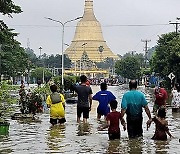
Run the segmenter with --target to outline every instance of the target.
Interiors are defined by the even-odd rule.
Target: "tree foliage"
[[[4,122],[4,120],[5,120],[9,113],[9,111],[10,111],[14,108],[11,105],[16,102],[17,102],[17,98],[13,97],[10,95],[10,91],[15,90],[16,90],[16,88],[10,85],[9,85],[5,82],[1,82],[0,85],[0,122]]]
[[[72,84],[73,85],[80,80],[79,77],[80,76],[64,76],[64,90],[69,90],[72,88]],[[53,78],[54,83],[58,86],[58,90],[59,88],[61,92],[62,90],[62,82],[61,84],[62,80],[62,76],[55,76],[57,77],[53,77]]]
[[[129,52],[123,55],[122,59],[129,57],[133,57],[132,56],[136,58],[139,62],[141,67],[145,67],[145,58],[143,54],[141,53],[139,53],[139,54],[134,51],[130,52]]]
[[[104,61],[97,63],[96,64],[98,68],[106,69],[113,68],[114,67],[114,63],[115,63],[114,59],[112,58],[107,57]]]
[[[14,76],[18,74],[16,73],[24,73],[26,68],[27,68],[28,64],[28,59],[26,53],[25,53],[23,48],[21,47],[19,42],[14,39],[15,36],[17,36],[17,34],[12,32],[12,29],[4,29],[0,31],[0,42],[1,46],[0,50],[1,50],[0,54],[1,64],[1,74],[3,74],[7,76]]]
[[[28,48],[25,49],[25,51],[28,57],[29,61],[32,61],[30,62],[34,65],[36,65],[36,64],[38,60],[38,59],[36,55],[33,50],[28,47]]]
[[[37,79],[35,80],[42,80],[43,78],[43,72],[44,70],[44,75],[45,81],[48,81],[52,76],[52,72],[51,74],[50,70],[40,67],[37,68],[32,71],[32,75],[31,76],[35,78]]]
[[[2,74],[9,76],[15,77],[19,72],[21,74],[24,73],[28,65],[28,58],[22,47],[20,47],[19,43],[15,41],[13,42],[15,43],[7,43],[2,45],[2,62],[1,61]]]
[[[22,47],[21,47],[19,42],[15,40],[15,38],[17,35],[17,33],[13,33],[13,29],[9,29],[7,25],[1,20],[0,21],[0,50],[1,70],[0,74],[3,74],[7,76],[14,76],[18,74],[19,73],[24,73],[27,66],[27,56]],[[0,13],[3,15],[7,15],[10,17],[12,17],[11,13],[18,13],[22,12],[20,7],[14,4],[15,3],[11,0],[0,0]]]
[[[22,11],[20,7],[20,6],[15,5],[13,1],[11,0],[0,0],[0,13],[4,14],[2,15],[7,15],[11,17],[12,17],[11,14],[14,13],[21,13]]]
[[[55,68],[53,67],[57,68],[61,68],[62,66],[62,55],[57,54],[55,55],[51,54],[53,55],[48,56],[47,54],[43,54],[40,59],[39,58],[36,64],[37,66],[41,66],[41,67],[43,66],[49,68]],[[64,55],[64,68],[70,68],[71,66],[71,61],[67,55]]]
[[[152,71],[158,73],[162,78],[166,77],[172,72],[176,75],[177,79],[180,79],[180,38],[180,34],[176,34],[175,32],[170,32],[172,33],[164,34],[159,38],[157,48],[156,46],[156,50],[150,63]]]
[[[119,76],[120,75],[125,78],[132,79],[138,79],[140,76],[140,64],[137,58],[132,56],[129,56],[127,57],[117,61],[115,65],[116,72]]]
[[[20,6],[15,5],[13,1],[11,0],[0,0],[0,14],[5,15],[9,15],[7,16],[12,17],[12,13],[21,13],[22,11],[20,7]],[[7,25],[2,21],[4,20],[0,20],[0,30],[4,30],[8,29]]]

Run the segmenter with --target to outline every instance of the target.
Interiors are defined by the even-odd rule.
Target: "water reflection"
[[[47,140],[47,144],[50,150],[56,151],[60,150],[61,146],[62,147],[61,143],[65,137],[65,125],[54,125],[56,126],[51,126],[50,129],[49,129],[47,134],[48,134]]]
[[[0,148],[0,153],[2,154],[6,154],[11,153],[14,151],[8,147],[1,150]]]
[[[167,154],[168,152],[167,151],[169,148],[169,142],[170,144],[169,140],[165,141],[154,141],[155,145],[155,149],[156,153]]]
[[[0,135],[0,154],[3,153],[1,154],[5,153],[3,154],[10,153],[13,151],[10,146],[5,145],[6,142],[9,142],[9,136],[8,135],[10,134],[5,134],[7,135]]]
[[[90,133],[91,127],[89,123],[80,123],[78,127],[77,135],[80,136],[86,135],[90,135]]]
[[[88,120],[89,124],[85,127],[82,122],[79,126],[76,121],[76,104],[67,104],[66,111],[66,115],[67,121],[65,125],[57,126],[50,128],[49,117],[49,113],[38,114],[40,122],[17,121],[17,120],[10,121],[10,125],[9,136],[5,136],[2,138],[0,138],[0,153],[13,153],[17,154],[30,153],[66,153],[70,154],[75,153],[114,153],[125,154],[131,153],[135,154],[144,153],[153,154],[157,153],[178,154],[180,153],[180,145],[179,140],[180,136],[179,132],[180,128],[180,113],[172,113],[171,109],[167,109],[167,119],[169,124],[169,128],[175,138],[171,139],[168,138],[168,141],[155,141],[150,138],[154,135],[155,128],[154,123],[147,132],[146,127],[146,122],[148,118],[143,111],[143,135],[143,139],[139,139],[129,140],[127,136],[127,131],[123,131],[121,126],[121,140],[108,141],[108,133],[107,129],[103,131],[98,131],[97,127],[105,123],[103,117],[101,121],[97,121],[97,111],[96,111],[98,103],[94,101],[92,105],[92,110],[90,113],[90,117]],[[118,111],[120,111],[120,103],[123,95],[128,89],[127,85],[122,85],[118,87],[109,86],[108,90],[112,91],[117,98],[118,103]],[[145,93],[146,97],[148,100],[150,109],[152,109],[153,103],[151,89],[146,89],[143,87],[139,87],[139,90]],[[99,86],[92,86],[93,93],[99,92]]]
[[[105,153],[114,153],[123,154],[127,153],[132,154],[139,154],[143,153],[143,149],[142,144],[143,146],[143,140],[142,138],[138,139],[133,139],[129,140],[128,138],[122,138],[119,140],[109,140],[109,145],[107,149],[107,152]]]
[[[107,153],[120,153],[120,150],[122,150],[120,147],[121,143],[120,145],[120,140],[109,140],[109,145],[107,151]]]
[[[136,139],[132,139],[128,141],[128,146],[129,148],[128,153],[132,154],[137,153],[137,154],[141,154],[143,150],[142,149],[143,142],[143,138],[139,137],[141,138]]]
[[[174,120],[176,120],[180,119],[180,113],[172,112],[172,116]]]

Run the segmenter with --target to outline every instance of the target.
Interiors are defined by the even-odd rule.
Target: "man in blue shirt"
[[[143,110],[142,109],[144,108],[146,113],[150,120],[147,121],[147,125],[151,124],[150,123],[151,117],[150,111],[148,107],[148,104],[145,98],[144,94],[136,90],[137,88],[137,81],[133,80],[132,79],[129,83],[129,85],[130,91],[126,92],[123,96],[121,106],[121,110],[122,118],[126,112],[127,118],[127,129],[129,138],[133,138],[143,136],[143,132],[142,125],[143,118],[142,114]]]
[[[102,90],[98,92],[94,95],[92,99],[95,100],[97,100],[99,103],[97,110],[97,119],[100,120],[101,116],[103,116],[104,114],[105,118],[110,111],[110,109],[109,105],[110,101],[115,100],[116,98],[111,92],[107,90],[107,85],[104,81],[104,83],[101,83],[100,87],[101,89]]]

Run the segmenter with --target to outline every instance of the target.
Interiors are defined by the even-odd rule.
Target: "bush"
[[[5,120],[4,119],[8,116],[9,112],[13,109],[11,106],[13,103],[17,102],[17,99],[13,97],[10,96],[10,91],[16,89],[13,86],[9,85],[5,82],[0,82],[0,120],[1,122]]]
[[[65,91],[70,90],[72,85],[79,81],[79,77],[75,76],[64,76],[64,89]],[[53,77],[54,82],[58,87],[58,88],[60,91],[61,93],[63,88],[61,85],[62,85],[61,80],[61,76],[56,76],[58,77]]]

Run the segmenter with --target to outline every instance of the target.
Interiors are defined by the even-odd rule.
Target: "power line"
[[[125,25],[121,24],[123,25],[101,25],[101,27],[143,27],[158,26],[167,26],[170,24],[131,24],[133,25],[127,24],[128,25],[124,24]],[[18,27],[36,27],[34,28],[38,27],[42,28],[40,27],[50,28],[55,27],[55,28],[60,26],[56,26],[44,25],[11,25],[9,26]],[[79,25],[78,27],[96,27],[94,26],[83,26]],[[77,27],[75,26],[65,26],[68,27]]]

